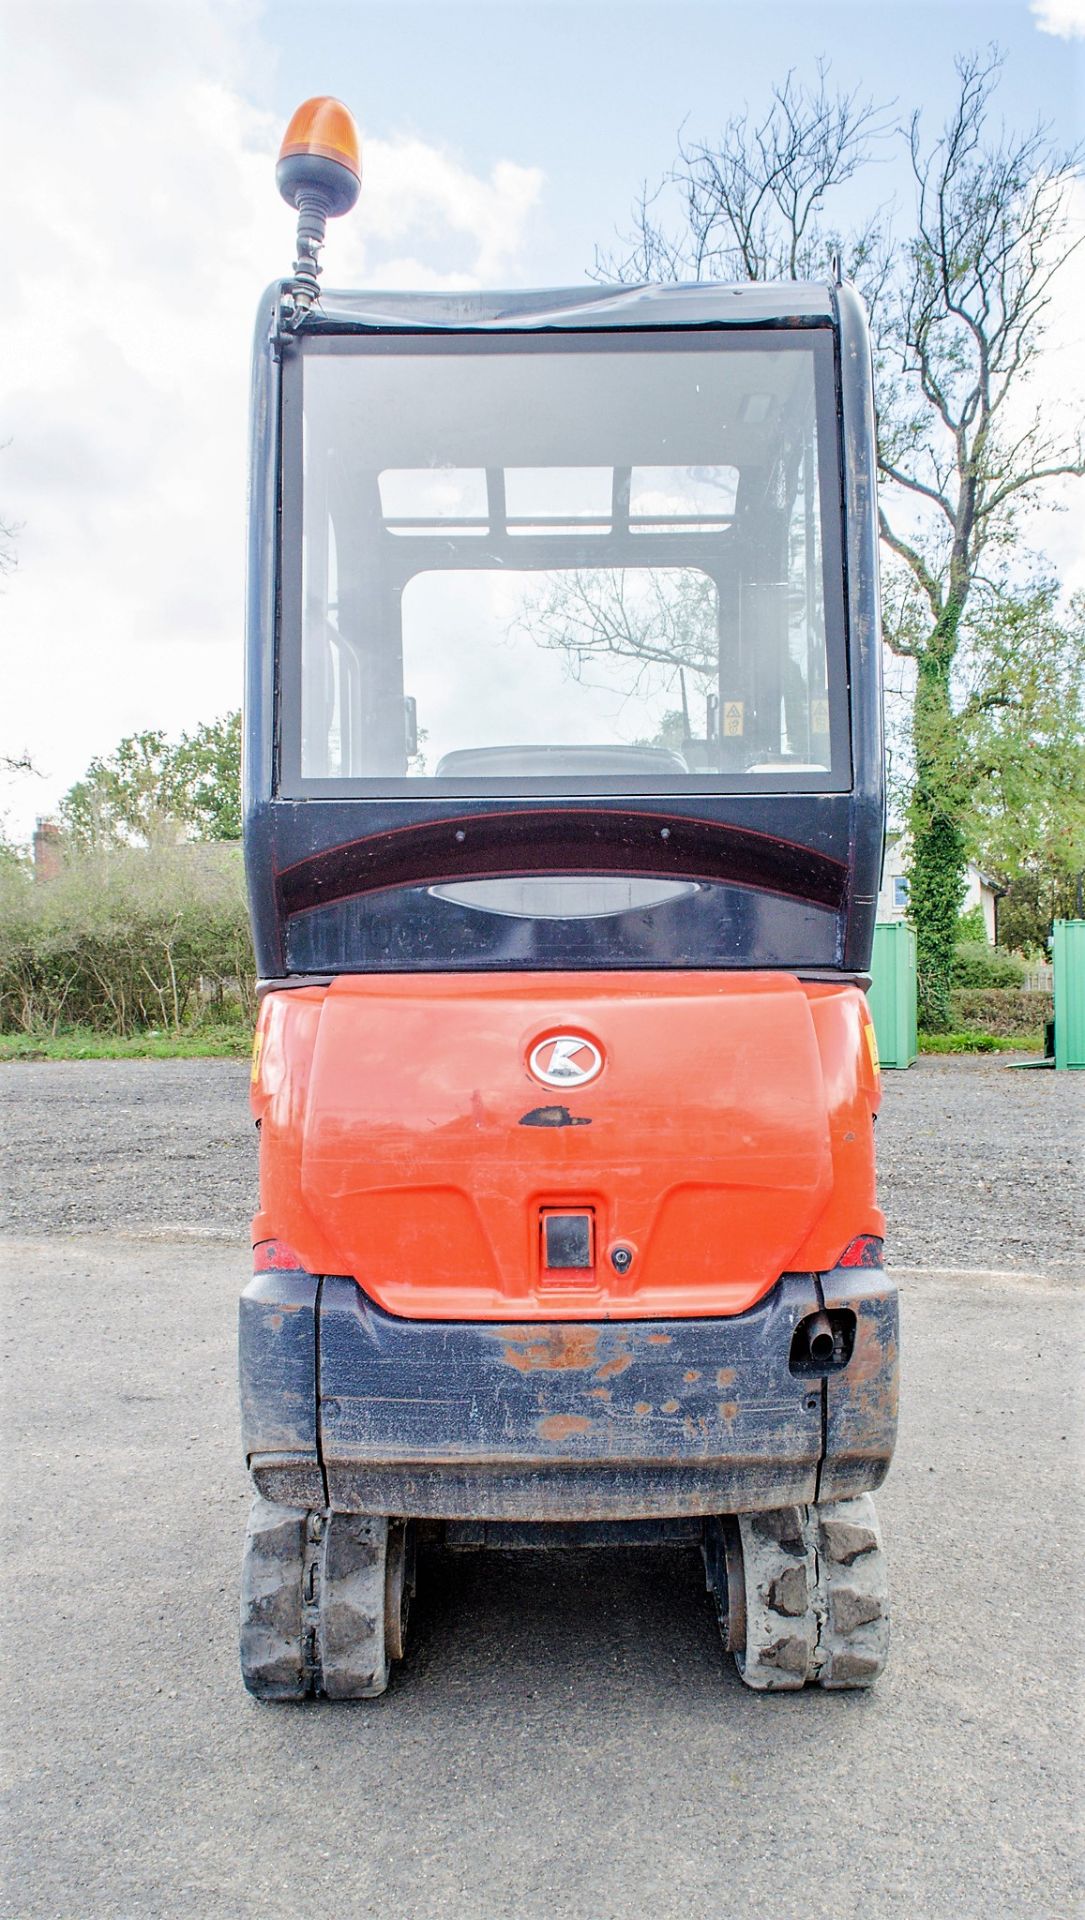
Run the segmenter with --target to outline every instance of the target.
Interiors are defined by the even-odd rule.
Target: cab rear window
[[[809,328],[788,334],[312,340],[290,369],[284,403],[288,476],[284,512],[280,791],[303,793],[755,790],[848,787],[850,779],[832,333]]]

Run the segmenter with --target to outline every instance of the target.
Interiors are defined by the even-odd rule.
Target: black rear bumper
[[[242,1423],[246,1458],[260,1492],[284,1503],[423,1518],[506,1521],[639,1519],[753,1510],[847,1497],[877,1487],[887,1472],[895,1438],[897,1399],[897,1302],[895,1284],[869,1266],[817,1275],[787,1275],[749,1312],[729,1318],[596,1323],[460,1323],[405,1321],[385,1314],[349,1279],[285,1272],[260,1273],[242,1295],[240,1331]],[[850,1357],[821,1373],[802,1359],[802,1324],[824,1307],[849,1331]]]

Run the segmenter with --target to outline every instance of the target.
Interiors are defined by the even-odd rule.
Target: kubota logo
[[[529,1058],[530,1071],[543,1084],[553,1087],[580,1087],[593,1080],[602,1070],[603,1058],[600,1050],[594,1043],[579,1036],[560,1035],[540,1041],[533,1049]]]

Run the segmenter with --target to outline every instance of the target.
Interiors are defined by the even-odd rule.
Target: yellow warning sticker
[[[864,1021],[864,1031],[872,1068],[876,1077],[880,1074],[880,1060],[878,1046],[873,1022],[868,1019]]]
[[[744,734],[744,702],[736,700],[726,700],[723,707],[723,733],[725,737],[738,737]]]
[[[263,1035],[262,1030],[258,1030],[255,1036],[252,1055],[251,1078],[252,1083],[256,1083],[259,1077]]]

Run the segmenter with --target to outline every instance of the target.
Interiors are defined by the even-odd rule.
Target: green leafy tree
[[[959,915],[957,933],[958,947],[962,944],[985,946],[989,944],[983,906],[977,902],[974,906]]]
[[[1077,594],[1061,616],[1055,583],[1045,581],[1028,592],[985,600],[962,645],[962,675],[966,688],[959,715],[969,779],[963,821],[969,854],[1008,887],[1000,909],[1000,942],[1033,949],[1046,943],[1052,917],[1072,911],[1080,877],[1085,871],[1085,594]]]
[[[914,778],[907,811],[912,843],[910,906],[917,928],[922,1019],[931,1031],[949,1025],[949,995],[973,792],[971,734],[979,716],[1028,708],[1036,691],[998,636],[1015,623],[986,582],[1016,536],[1020,508],[1039,499],[1045,481],[1085,471],[1081,438],[1045,421],[1028,388],[1041,351],[1053,280],[1075,244],[1066,215],[1066,184],[1077,157],[1052,150],[1041,128],[1017,138],[994,126],[991,105],[1000,63],[993,57],[961,61],[957,104],[939,138],[925,151],[918,116],[910,123],[909,147],[916,187],[916,225],[876,306],[883,540],[897,563],[898,618],[887,627],[888,643],[916,669],[911,718]],[[960,707],[954,700],[954,682],[968,652],[982,661],[978,686]]]
[[[857,230],[842,235],[827,216],[840,189],[865,166],[888,125],[883,111],[854,94],[830,93],[824,66],[810,90],[788,77],[759,120],[745,111],[726,122],[718,141],[680,148],[678,163],[657,197],[642,197],[626,253],[597,259],[597,272],[625,280],[825,277],[835,252],[865,294],[872,311],[882,480],[881,534],[888,554],[886,642],[909,666],[910,785],[906,809],[912,847],[910,906],[918,934],[921,1019],[931,1031],[947,1028],[958,910],[962,896],[971,787],[956,684],[968,617],[986,579],[1013,546],[1020,512],[1056,477],[1085,473],[1081,436],[1045,419],[1031,394],[1055,278],[1077,243],[1068,218],[1067,189],[1080,155],[1055,149],[1041,125],[1020,136],[1006,133],[993,114],[1001,57],[993,51],[959,60],[957,101],[941,133],[928,144],[918,114],[905,129],[915,189],[911,232],[897,241],[877,208]]]
[[[19,846],[10,836],[6,819],[0,814],[0,887],[6,878],[23,874],[28,870],[28,859],[25,849]]]
[[[61,805],[61,823],[68,839],[82,849],[128,846],[168,847],[186,840],[231,840],[241,837],[240,781],[241,741],[240,715],[236,711],[171,743],[162,730],[149,730],[125,737],[110,756],[93,758],[84,777],[71,788]]]
[[[241,715],[237,710],[219,721],[201,724],[191,736],[183,735],[173,761],[174,777],[184,795],[184,816],[195,838],[222,841],[242,838],[241,790]]]

